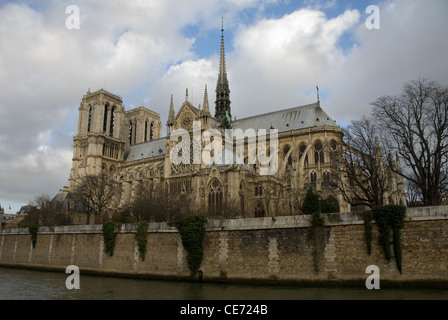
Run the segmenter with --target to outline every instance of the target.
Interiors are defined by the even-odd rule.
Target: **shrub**
[[[39,227],[39,225],[35,224],[29,226],[29,231],[31,236],[31,240],[33,248],[35,248],[37,240],[37,234]]]
[[[113,255],[116,237],[115,230],[116,222],[110,221],[109,222],[105,222],[102,227],[103,238],[104,242],[104,251],[111,256]]]
[[[144,261],[147,248],[146,249],[147,240],[147,236],[148,222],[144,220],[139,222],[135,236],[135,238],[137,245],[139,253],[139,255],[142,261]]]
[[[401,236],[400,230],[404,225],[404,221],[406,210],[406,206],[392,205],[387,205],[385,206],[380,206],[374,207],[372,211],[374,219],[378,226],[380,234],[379,237],[379,242],[383,249],[387,260],[390,261],[391,257],[390,246],[390,228],[393,232],[393,245],[394,253],[398,269],[402,274]]]
[[[187,261],[189,269],[191,272],[192,277],[196,275],[202,261],[203,255],[203,241],[205,234],[205,224],[207,220],[204,216],[198,215],[194,215],[188,217],[184,219],[173,222],[173,225],[177,228],[180,233],[183,245],[187,252]]]

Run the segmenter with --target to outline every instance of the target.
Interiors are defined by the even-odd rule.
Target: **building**
[[[171,195],[182,196],[193,210],[205,212],[218,217],[226,207],[237,216],[256,217],[300,214],[300,205],[308,188],[312,188],[324,199],[338,206],[341,212],[351,211],[350,205],[343,197],[335,184],[334,158],[341,152],[343,131],[322,108],[319,99],[313,103],[232,121],[232,115],[238,113],[238,106],[231,107],[230,90],[225,61],[224,34],[222,29],[219,72],[217,81],[214,116],[211,112],[207,87],[205,86],[202,105],[195,106],[190,102],[187,88],[184,102],[176,113],[172,95],[169,105],[169,112],[166,124],[166,136],[162,138],[162,121],[159,114],[142,106],[131,110],[126,110],[120,97],[103,89],[85,94],[79,108],[78,132],[74,139],[73,162],[66,193],[73,192],[87,175],[109,174],[120,186],[121,191],[115,200],[114,209],[124,208],[138,198],[142,186],[153,190],[163,190]],[[229,131],[243,141],[243,148],[238,149],[238,141],[233,143],[232,148],[226,149],[225,139],[217,140]],[[250,140],[261,131],[266,130],[265,140],[267,148],[260,148],[260,135],[257,141],[255,150]],[[194,161],[204,155],[204,149],[213,161]],[[397,199],[403,199],[404,192],[399,186]],[[182,134],[186,134],[194,139],[178,139]],[[271,170],[271,164],[275,161],[275,169]],[[211,143],[210,134],[214,139]]]

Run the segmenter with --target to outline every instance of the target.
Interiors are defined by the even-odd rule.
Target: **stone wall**
[[[313,240],[309,240],[310,216],[296,216],[208,221],[207,230],[204,242],[204,257],[201,267],[203,281],[272,282],[291,284],[309,283],[320,284],[364,284],[369,274],[365,273],[368,265],[379,266],[381,283],[400,284],[421,283],[448,287],[448,207],[440,207],[408,209],[401,237],[402,245],[402,274],[398,270],[393,259],[388,263],[378,242],[378,231],[373,223],[372,253],[368,255],[363,220],[360,215],[347,213],[325,215],[325,229]],[[40,227],[36,247],[32,247],[30,234],[26,228],[4,230],[0,234],[0,266],[60,270],[64,270],[69,265],[77,265],[82,273],[111,274],[138,277],[172,279],[190,279],[186,258],[187,254],[182,245],[180,235],[175,228],[169,227],[164,223],[153,223],[148,226],[146,259],[142,261],[139,257],[135,239],[136,225],[121,225],[117,232],[117,239],[113,256],[105,254],[101,225],[92,225],[53,227]]]

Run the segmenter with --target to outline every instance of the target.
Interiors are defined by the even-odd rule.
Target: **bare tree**
[[[176,220],[184,217],[190,213],[190,204],[187,197],[185,195],[175,194],[170,194],[164,187],[159,186],[155,189],[151,183],[141,182],[136,192],[136,196],[130,207],[131,212],[137,219],[139,221],[143,220],[161,222]]]
[[[66,225],[71,224],[71,220],[70,216],[65,213],[59,208],[58,208],[56,203],[52,203],[50,195],[46,194],[39,194],[31,203],[32,207],[25,218],[20,224],[20,226],[27,226],[35,224],[43,226]]]
[[[344,131],[344,144],[339,163],[334,161],[340,174],[333,175],[338,180],[337,185],[345,200],[352,205],[363,205],[372,208],[377,205],[383,205],[386,196],[386,192],[390,189],[388,171],[388,165],[380,147],[378,136],[379,132],[378,128],[371,119],[364,116],[359,120],[354,120]]]
[[[85,207],[88,214],[88,222],[90,219],[90,214],[92,213],[99,216],[101,221],[101,216],[105,209],[109,208],[112,204],[119,191],[117,183],[105,174],[100,174],[98,175],[92,175],[86,176],[77,188],[76,187],[75,193],[77,200],[84,204]]]
[[[48,194],[44,194],[46,193],[42,194],[41,194],[35,197],[34,201],[32,201],[32,205],[36,206],[39,210],[45,209],[46,208],[50,206],[51,198],[52,197]]]
[[[397,172],[419,189],[422,197],[422,201],[425,206],[441,204],[441,196],[448,191],[448,88],[428,79],[419,79],[405,84],[400,95],[394,96],[386,96],[379,98],[373,103],[373,114],[383,130],[387,133],[385,141],[392,152],[398,154],[403,164],[402,172]]]

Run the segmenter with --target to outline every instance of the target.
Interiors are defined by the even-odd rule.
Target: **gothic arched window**
[[[109,127],[110,136],[113,136],[114,130],[115,113],[115,107],[112,107],[111,111],[110,120],[110,129]]]
[[[148,141],[147,140],[148,123],[149,122],[145,121],[145,129],[144,138],[144,142]]]
[[[286,146],[285,146],[283,151],[285,158],[290,150],[290,147],[288,145]],[[289,155],[287,160],[287,164],[288,166],[292,166],[292,157],[293,156]]]
[[[110,107],[106,104],[104,108],[103,126],[103,132],[106,133],[107,127],[107,117],[109,108]]]
[[[87,132],[90,132],[91,130],[92,114],[92,107],[90,107],[88,117],[88,123]]]
[[[209,213],[212,214],[218,214],[221,212],[222,208],[222,204],[223,196],[221,183],[216,179],[214,179],[210,185],[210,189],[208,195],[208,205]]]
[[[263,217],[265,216],[265,212],[264,207],[262,201],[259,200],[258,202],[257,200],[254,211],[254,215],[256,218],[259,217]]]
[[[150,141],[152,141],[154,137],[153,138],[154,134],[154,125],[155,124],[151,123],[150,128]]]
[[[315,154],[315,164],[318,164],[319,162],[323,164],[325,162],[324,157],[323,146],[321,142],[316,142],[314,146]]]
[[[133,124],[131,120],[129,127],[129,141],[130,145],[132,145],[132,141],[133,129]]]
[[[302,157],[305,153],[306,149],[307,148],[305,144],[302,144],[299,149],[299,157],[302,158]],[[305,156],[304,165],[306,167],[308,167],[309,162],[308,159],[308,155]]]

